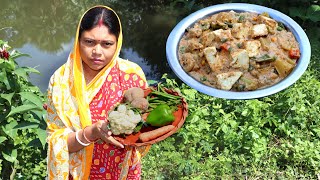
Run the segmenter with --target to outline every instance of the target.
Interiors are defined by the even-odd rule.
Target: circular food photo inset
[[[220,98],[233,99],[248,99],[264,97],[278,92],[286,88],[291,85],[299,79],[306,69],[310,61],[311,51],[310,44],[307,36],[301,27],[293,20],[281,12],[265,7],[251,4],[237,3],[226,3],[228,4],[215,5],[202,9],[191,14],[178,23],[169,35],[166,46],[167,58],[170,66],[176,75],[183,81],[191,87],[203,93]]]

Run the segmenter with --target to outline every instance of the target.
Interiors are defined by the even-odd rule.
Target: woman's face
[[[100,70],[104,67],[111,61],[114,54],[116,50],[117,44],[116,36],[112,34],[110,34],[109,30],[106,26],[102,25],[101,26],[97,26],[90,30],[84,31],[83,32],[80,37],[80,53],[83,63],[83,67],[86,74],[90,76],[94,76],[99,73]]]

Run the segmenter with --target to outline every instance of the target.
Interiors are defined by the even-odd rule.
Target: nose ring
[[[95,53],[96,53],[96,49],[93,49],[92,52]]]

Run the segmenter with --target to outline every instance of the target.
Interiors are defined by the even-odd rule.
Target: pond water
[[[30,78],[32,83],[40,87],[41,91],[46,91],[48,83],[50,77],[59,66],[66,62],[69,53],[72,48],[77,24],[80,17],[87,8],[97,4],[104,4],[109,6],[116,10],[122,20],[124,38],[123,47],[120,57],[134,61],[140,65],[145,72],[148,79],[160,80],[162,73],[167,73],[172,74],[171,70],[166,61],[165,50],[165,45],[166,39],[172,28],[176,23],[179,18],[180,14],[170,10],[168,5],[167,10],[163,11],[164,4],[162,8],[160,3],[147,3],[142,1],[134,3],[126,1],[94,1],[84,0],[80,1],[48,0],[41,1],[33,0],[29,1],[17,0],[13,1],[9,0],[1,0],[0,39],[8,41],[11,46],[23,53],[31,55],[31,58],[24,57],[17,60],[19,65],[33,67],[40,71],[41,75],[31,74]]]
[[[137,1],[119,0],[44,0],[40,1],[36,0],[1,0],[0,23],[0,39],[8,41],[11,46],[23,53],[31,55],[31,58],[21,58],[17,60],[19,65],[33,67],[40,71],[41,75],[33,74],[30,77],[32,83],[40,87],[43,92],[46,91],[48,83],[50,77],[59,66],[66,62],[69,53],[72,48],[77,24],[80,17],[86,9],[94,5],[101,4],[107,5],[113,8],[118,14],[122,22],[124,39],[123,46],[120,56],[135,62],[141,66],[145,73],[148,79],[159,80],[164,73],[168,73],[170,77],[176,77],[168,65],[166,58],[165,46],[167,38],[171,31],[178,22],[189,14],[205,6],[221,3],[224,1],[201,2],[174,0],[169,1],[163,0],[156,0],[152,1],[144,0]]]

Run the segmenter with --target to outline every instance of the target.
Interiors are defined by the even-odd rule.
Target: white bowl
[[[191,87],[205,94],[220,98],[233,99],[250,99],[264,97],[278,92],[288,87],[294,83],[300,78],[307,68],[311,57],[311,49],[309,39],[301,27],[292,19],[286,15],[276,10],[258,5],[239,3],[227,3],[225,4],[215,5],[201,9],[189,15],[178,23],[171,32],[167,40],[166,47],[166,53],[168,62],[171,68],[178,77],[185,83]],[[266,88],[252,91],[237,92],[218,89],[204,84],[198,81],[185,72],[179,62],[178,55],[178,45],[187,28],[193,26],[195,22],[208,16],[224,11],[229,11],[231,10],[238,12],[252,12],[260,14],[264,12],[267,12],[271,18],[284,24],[288,30],[292,32],[299,44],[301,55],[297,62],[296,66],[286,78],[276,84]]]

